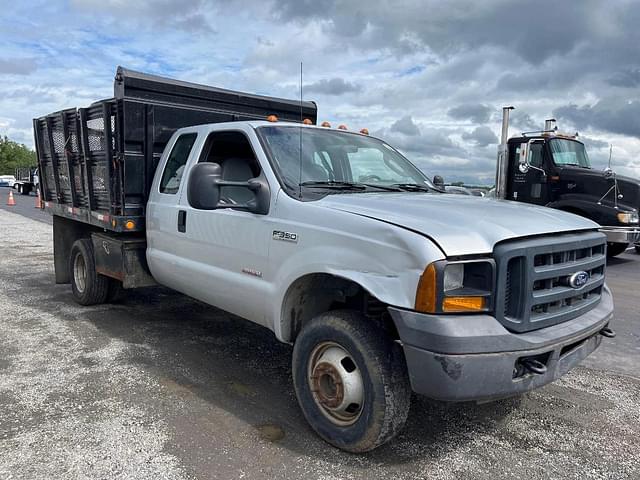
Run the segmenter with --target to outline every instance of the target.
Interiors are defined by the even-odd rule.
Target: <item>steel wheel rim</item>
[[[360,416],[365,402],[364,385],[361,373],[352,355],[340,345],[334,342],[323,342],[316,346],[310,355],[307,372],[307,379],[314,401],[324,415],[333,423],[340,426],[348,426],[354,424]]]
[[[83,257],[79,252],[74,259],[74,266],[73,270],[75,286],[79,293],[84,293],[86,286],[86,275],[87,277],[86,269],[86,265]]]

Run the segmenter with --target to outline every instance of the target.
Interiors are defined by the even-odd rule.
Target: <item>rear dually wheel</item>
[[[69,269],[73,296],[76,301],[82,305],[91,305],[100,304],[105,302],[109,293],[109,278],[97,273],[95,267],[95,262],[92,243],[89,239],[79,239],[72,245],[69,261]]]

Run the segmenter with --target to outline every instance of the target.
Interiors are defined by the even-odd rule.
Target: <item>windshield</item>
[[[276,171],[287,189],[297,192],[301,184],[305,189],[326,188],[334,191],[322,193],[342,193],[354,191],[344,187],[357,185],[361,190],[372,189],[380,191],[400,191],[404,187],[413,187],[428,190],[434,187],[422,173],[397,151],[386,143],[374,138],[340,131],[291,126],[266,126],[258,128],[259,134],[266,144]]]
[[[551,139],[550,144],[550,148],[553,156],[553,160],[556,165],[566,165],[579,166],[585,168],[592,168],[585,148],[583,144],[576,141],[564,139]]]

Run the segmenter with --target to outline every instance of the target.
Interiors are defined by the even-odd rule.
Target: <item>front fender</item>
[[[355,283],[382,302],[386,304],[402,308],[413,308],[415,301],[415,292],[420,276],[428,263],[444,258],[440,249],[424,237],[381,222],[375,222],[378,231],[368,239],[334,231],[314,231],[313,245],[302,248],[292,248],[288,244],[275,246],[289,250],[287,255],[275,253],[271,250],[273,257],[280,259],[274,272],[273,284],[274,288],[272,317],[274,334],[282,341],[289,341],[290,325],[290,312],[285,311],[284,306],[291,287],[302,278],[316,274],[326,274]],[[301,235],[300,243],[311,235]]]

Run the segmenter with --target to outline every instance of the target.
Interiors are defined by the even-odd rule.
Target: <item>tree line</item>
[[[27,167],[36,166],[37,162],[36,153],[23,144],[11,140],[5,135],[4,137],[0,136],[0,174],[5,175],[9,175],[14,174],[17,167]]]

